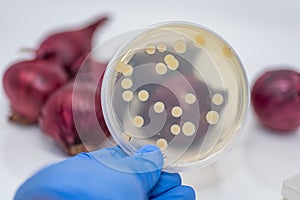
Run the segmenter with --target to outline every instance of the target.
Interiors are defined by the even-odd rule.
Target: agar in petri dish
[[[169,22],[151,27],[138,34],[121,47],[108,65],[103,81],[102,88],[103,113],[109,129],[116,141],[125,152],[132,154],[144,145],[151,144],[156,145],[162,150],[164,157],[164,171],[178,172],[193,168],[203,167],[213,162],[230,147],[244,121],[249,102],[249,92],[247,80],[241,61],[233,49],[222,37],[202,26],[183,22]],[[128,134],[125,140],[124,133]]]
[[[162,53],[166,51],[167,49],[167,45],[165,43],[161,42],[162,43],[158,43],[157,48],[158,51]]]
[[[174,45],[174,49],[177,53],[181,54],[186,52],[187,48],[187,46],[185,42],[181,40],[179,40],[175,42]]]
[[[173,117],[180,117],[181,116],[183,111],[182,111],[181,107],[177,106],[173,107],[171,112]]]
[[[133,70],[132,66],[127,64],[123,66],[122,70],[122,74],[125,76],[130,76],[132,74]]]
[[[165,74],[167,72],[167,68],[165,64],[163,63],[157,63],[155,67],[156,72],[161,75]]]
[[[165,107],[163,103],[164,102],[157,102],[155,103],[154,104],[154,111],[158,113],[162,113],[165,109]]]
[[[195,132],[196,131],[195,126],[192,122],[186,122],[183,124],[182,131],[185,136],[192,136]]]
[[[185,102],[188,104],[193,104],[196,100],[196,98],[193,94],[189,93],[185,95]]]
[[[126,102],[130,102],[133,98],[133,93],[129,90],[127,90],[123,92],[122,95],[122,99]]]
[[[212,98],[212,102],[216,105],[221,105],[223,103],[224,99],[222,95],[217,93],[218,94],[214,94]]]
[[[143,117],[139,116],[135,116],[133,119],[133,124],[137,127],[142,127],[144,125],[144,121]]]
[[[146,46],[146,50],[145,50],[147,54],[151,55],[155,53],[156,49],[156,47],[152,44],[150,44]]]
[[[131,79],[126,78],[121,81],[121,86],[125,89],[130,89],[132,87],[132,83]]]
[[[181,130],[180,131],[180,126],[177,124],[173,124],[170,129],[170,132],[174,135],[178,135],[179,134]]]
[[[219,120],[219,114],[215,111],[209,111],[206,115],[206,119],[208,123],[213,125],[217,123]]]
[[[177,59],[171,54],[169,54],[164,57],[164,61],[167,65],[170,70],[177,70],[178,66],[179,68],[179,63]]]
[[[157,145],[160,149],[164,149],[168,147],[168,143],[166,139],[162,138],[158,139],[156,142],[156,147]]]
[[[142,90],[138,92],[138,99],[143,102],[147,101],[149,97],[149,93],[145,90]]]

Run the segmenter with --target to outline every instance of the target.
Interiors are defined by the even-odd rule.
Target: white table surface
[[[10,0],[0,0],[0,65],[1,77],[9,64],[19,59],[28,58],[28,54],[20,53],[19,48],[24,47],[36,47],[39,40],[52,29],[66,26],[76,25],[98,14],[109,13],[113,18],[101,34],[101,39],[104,40],[123,32],[145,27],[160,22],[177,20],[194,22],[205,26],[215,31],[227,39],[240,56],[244,64],[250,82],[251,84],[257,75],[266,69],[266,65],[281,63],[287,63],[300,66],[300,1],[295,0],[275,1],[267,0],[263,1],[255,0],[232,0],[222,1],[186,0],[181,2],[170,0],[159,1],[155,0],[149,1],[131,0],[125,1],[112,0],[108,1],[93,0],[85,1],[74,0],[70,1],[63,0],[41,1],[28,0],[24,1]],[[206,168],[182,174],[184,182],[194,187],[197,192],[197,200],[226,200],[231,199],[254,200],[270,200],[281,199],[281,189],[282,181],[293,174],[300,172],[300,131],[285,136],[273,134],[259,126],[251,110],[246,125],[241,132],[240,137],[233,149],[220,160]],[[1,86],[0,89],[0,199],[11,199],[18,186],[30,175],[43,166],[64,159],[65,156],[55,144],[36,127],[25,127],[12,124],[7,121],[7,116],[9,112],[9,104]]]

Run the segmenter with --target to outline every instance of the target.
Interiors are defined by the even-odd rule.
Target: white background
[[[227,39],[240,56],[244,64],[251,86],[256,76],[265,71],[270,64],[286,63],[300,66],[300,1],[295,0],[275,1],[267,0],[263,1],[255,0],[228,0],[220,1],[186,0],[181,2],[172,0],[149,1],[133,0],[122,1],[112,0],[108,1],[92,0],[86,1],[72,0],[32,1],[0,0],[0,67],[1,77],[11,62],[31,56],[18,51],[23,47],[35,48],[44,35],[56,28],[80,24],[94,16],[107,13],[111,15],[111,21],[96,39],[104,40],[123,32],[146,27],[159,22],[177,20],[194,22],[205,26],[215,31]],[[281,199],[280,193],[282,181],[288,177],[300,171],[300,135],[298,130],[288,135],[277,135],[260,127],[251,110],[246,125],[242,130],[238,141],[232,150],[224,157],[214,164],[206,168],[182,174],[184,182],[194,187],[197,192],[197,200],[226,200],[231,199],[254,200],[270,200]],[[41,167],[53,162],[61,160],[66,157],[55,144],[36,127],[23,127],[8,122],[9,104],[1,86],[0,89],[0,199],[12,199],[16,189],[24,180]]]

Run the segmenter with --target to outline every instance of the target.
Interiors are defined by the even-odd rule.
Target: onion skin
[[[19,62],[9,67],[5,73],[3,79],[3,83],[4,89],[10,101],[12,112],[10,119],[14,121],[26,123],[36,123],[38,118],[39,112],[42,106],[51,93],[52,93],[58,88],[62,85],[67,82],[68,78],[67,74],[61,67],[61,63],[56,59],[46,60],[42,60],[35,59],[31,60]]]
[[[84,151],[89,151],[96,148],[106,137],[110,135],[105,123],[101,107],[100,94],[101,85],[102,81],[101,77],[105,70],[106,65],[98,63],[97,67],[102,69],[97,71],[102,74],[90,74],[90,76],[97,76],[100,80],[98,84],[93,78],[87,80],[88,71],[85,71],[84,78],[85,79],[77,78],[65,85],[54,93],[46,102],[41,111],[39,119],[39,124],[43,131],[54,139],[67,154],[74,155]],[[94,64],[97,63],[93,61]]]
[[[60,32],[52,34],[43,40],[40,45],[36,52],[37,57],[43,59],[48,59],[54,57],[61,59],[67,72],[71,72],[69,68],[74,64],[75,60],[87,52],[90,52],[92,49],[92,37],[97,28],[102,25],[107,21],[108,17],[101,17],[94,22],[80,29],[65,31]],[[75,72],[70,74],[75,75]]]
[[[294,130],[298,128],[300,124],[300,74],[292,70],[285,69],[283,70],[277,70],[265,72],[264,74],[257,79],[252,89],[251,96],[252,104],[255,112],[260,122],[266,127],[279,132],[289,132]]]

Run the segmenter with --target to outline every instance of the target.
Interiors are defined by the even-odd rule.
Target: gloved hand
[[[128,156],[118,147],[107,148],[92,152],[79,154],[74,157],[48,167],[40,171],[25,182],[18,190],[15,196],[15,200],[96,200],[100,200],[104,199],[113,200],[120,200],[124,199],[137,200],[172,200],[191,200],[195,199],[195,195],[194,190],[190,187],[181,185],[181,180],[180,175],[161,172],[163,161],[161,152],[157,147],[150,145],[146,145],[132,156]]]

